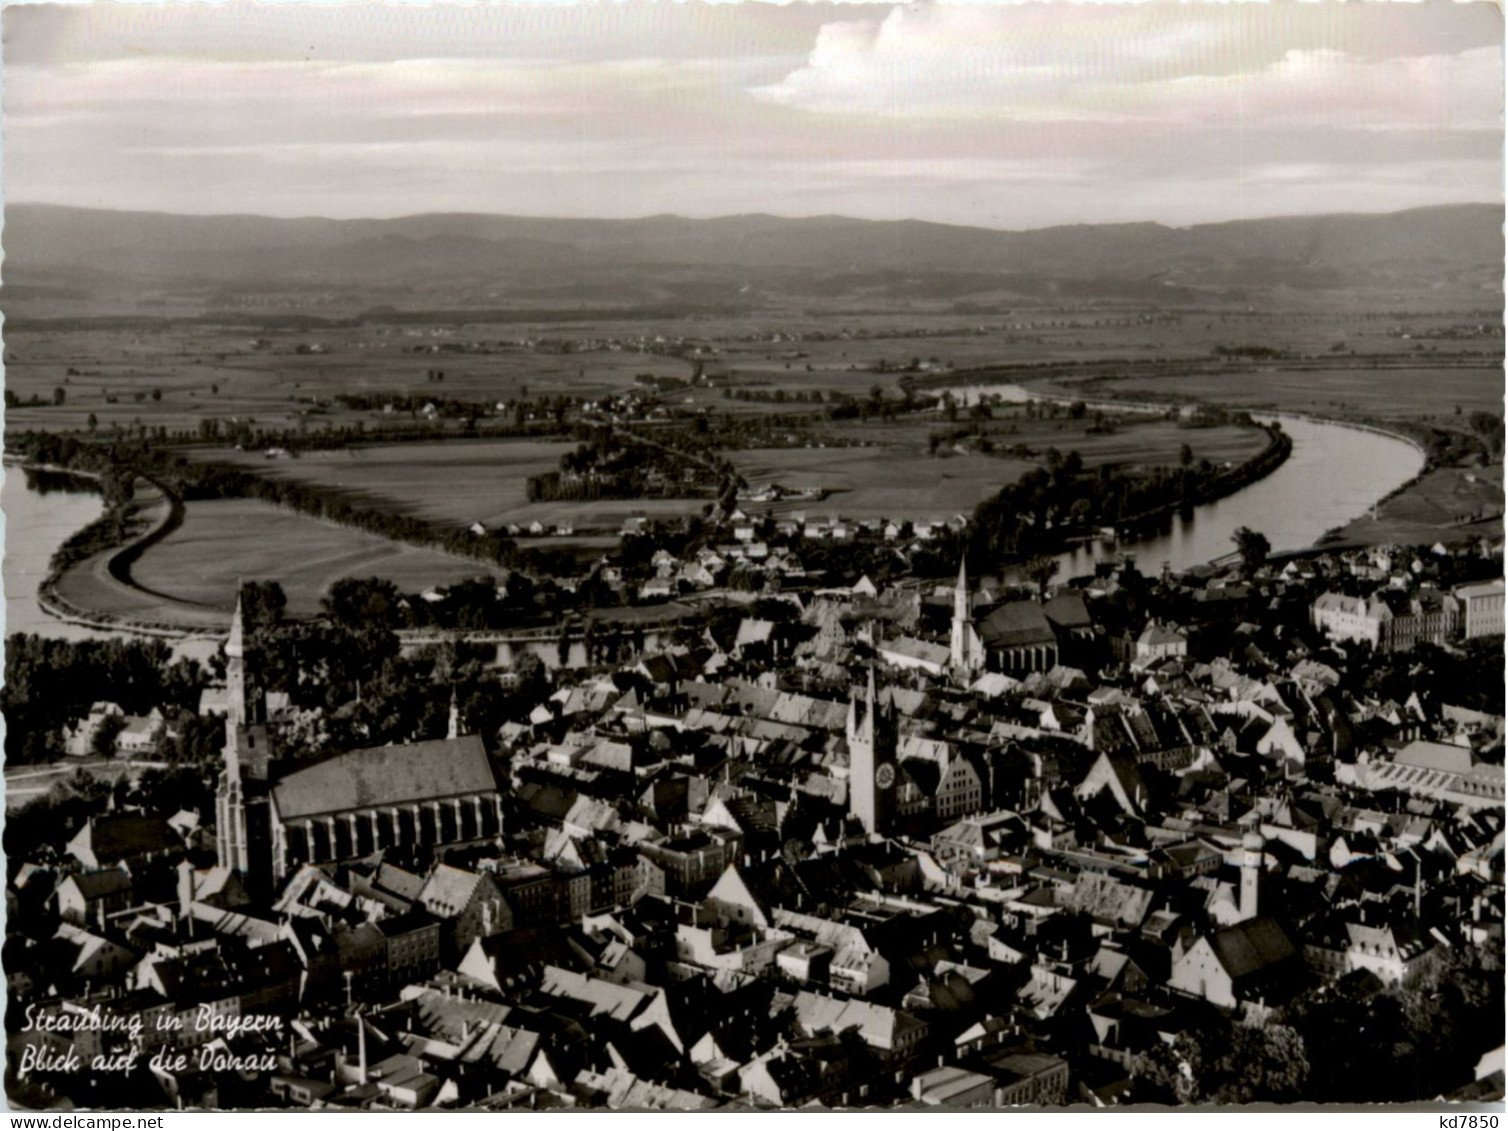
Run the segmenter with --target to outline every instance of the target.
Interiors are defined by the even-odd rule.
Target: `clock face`
[[[893,765],[887,762],[880,765],[876,771],[875,780],[877,786],[881,789],[890,789],[895,782],[895,769]]]

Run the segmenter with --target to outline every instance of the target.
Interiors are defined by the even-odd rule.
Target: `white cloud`
[[[1333,47],[1286,47],[1271,26],[1233,17],[1212,21],[1208,5],[1076,8],[1074,20],[1062,20],[1059,4],[1024,7],[965,7],[925,4],[893,9],[883,20],[848,20],[824,25],[805,63],[777,82],[753,89],[753,96],[787,108],[821,114],[925,120],[971,119],[1024,122],[1135,121],[1206,127],[1326,123],[1345,128],[1492,129],[1500,120],[1503,68],[1500,47],[1481,47],[1452,54],[1385,56],[1353,54]]]
[[[99,9],[88,17],[38,7],[6,22],[6,182],[10,197],[114,206],[360,215],[453,208],[550,213],[844,212],[1020,226],[1105,219],[1211,219],[1233,210],[1302,211],[1351,192],[1365,208],[1500,196],[1502,17],[1486,5],[1125,3],[1055,3],[867,5],[689,5],[415,10],[401,43],[378,33],[389,25],[366,9],[339,18],[322,8],[164,6],[149,13]]]

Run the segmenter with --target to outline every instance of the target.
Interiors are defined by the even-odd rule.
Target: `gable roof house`
[[[1281,926],[1271,918],[1259,917],[1204,935],[1174,961],[1168,983],[1170,987],[1225,1008],[1234,1008],[1244,1002],[1263,1003],[1291,988],[1304,966],[1300,952]]]
[[[183,841],[168,823],[162,819],[133,813],[121,813],[92,816],[67,845],[67,852],[87,867],[96,869],[123,866],[129,869],[183,850]]]
[[[102,924],[107,916],[130,905],[133,894],[133,883],[130,875],[119,867],[70,875],[58,884],[53,894],[59,913],[64,920],[79,924],[91,922]]]

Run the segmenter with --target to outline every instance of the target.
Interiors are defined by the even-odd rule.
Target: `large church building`
[[[994,606],[981,616],[976,616],[965,567],[962,563],[955,588],[950,637],[950,666],[962,679],[987,670],[1018,677],[1049,670],[1059,663],[1065,642],[1070,646],[1094,640],[1094,629],[1081,595],[1066,591],[1043,603],[1033,600],[1009,600]]]
[[[272,757],[260,690],[248,694],[242,614],[239,601],[226,647],[228,703],[224,768],[217,786],[217,838],[219,863],[242,874],[253,889],[269,890],[303,864],[323,864],[361,857],[389,848],[441,848],[491,840],[502,832],[502,806],[498,780],[480,737],[458,735],[454,715],[449,738],[355,750],[303,765],[283,767]]]

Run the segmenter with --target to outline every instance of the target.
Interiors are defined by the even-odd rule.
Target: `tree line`
[[[1134,473],[1103,464],[1097,471],[1087,472],[1077,451],[1064,454],[1050,448],[1046,454],[1047,466],[1036,468],[977,506],[969,532],[970,552],[982,561],[1011,560],[1058,549],[1066,536],[1097,527],[1143,521],[1218,498],[1264,475],[1288,457],[1292,442],[1277,424],[1267,426],[1270,442],[1261,454],[1235,468],[1220,470],[1206,460]]]

